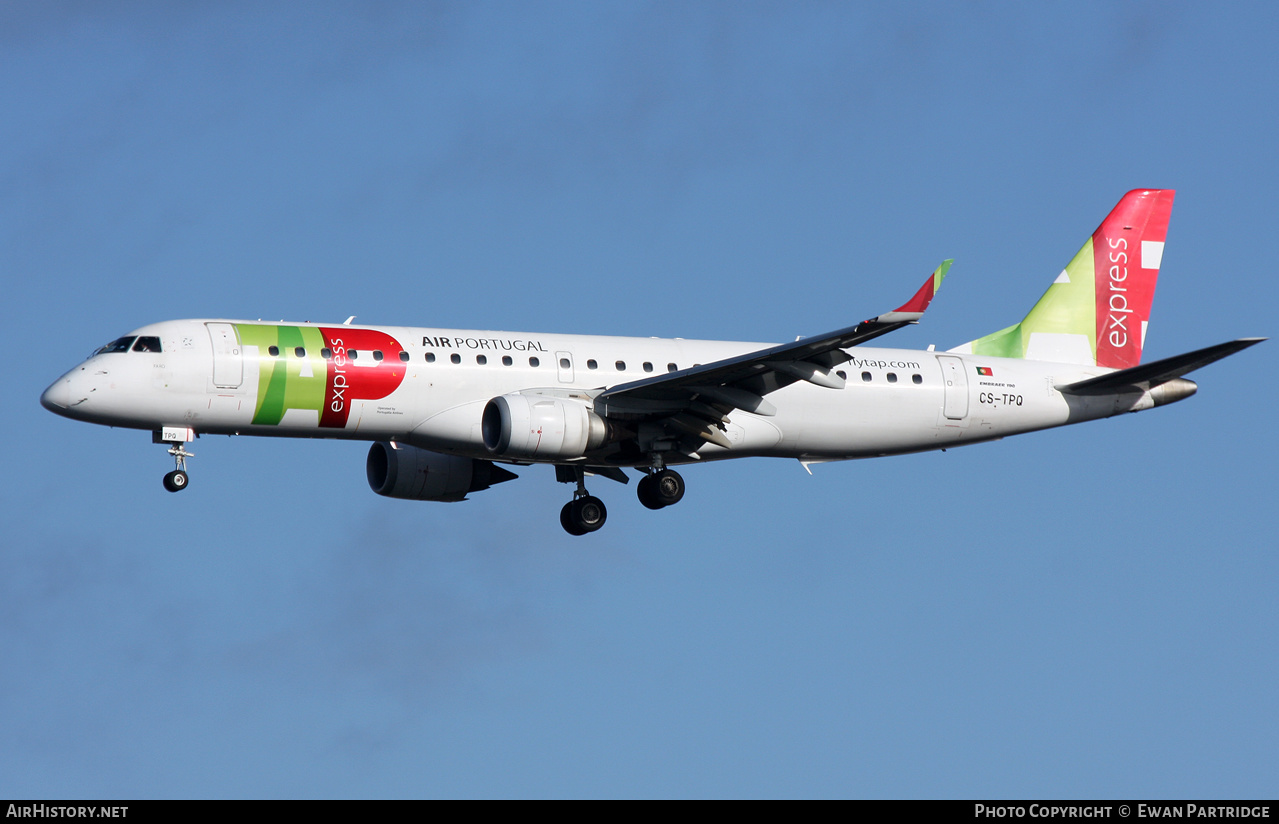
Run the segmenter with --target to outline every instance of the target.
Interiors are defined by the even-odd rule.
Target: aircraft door
[[[945,388],[944,414],[947,419],[954,420],[961,420],[968,416],[969,396],[965,370],[962,359],[954,356],[938,355],[937,359],[941,366]]]
[[[574,374],[572,356],[570,352],[560,351],[555,354],[557,361],[558,380],[562,383],[572,383],[574,379]]]
[[[232,389],[240,387],[243,380],[243,364],[242,351],[237,331],[232,323],[205,323],[212,341],[213,353],[213,382],[215,387]]]

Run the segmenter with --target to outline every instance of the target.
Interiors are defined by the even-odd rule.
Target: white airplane
[[[53,383],[40,398],[46,408],[69,419],[153,431],[153,442],[169,444],[177,466],[163,478],[169,492],[187,488],[185,444],[204,434],[319,437],[372,441],[365,468],[375,493],[404,500],[455,501],[517,476],[500,465],[552,464],[558,481],[577,484],[561,515],[562,527],[575,536],[598,530],[606,520],[605,504],[586,490],[585,476],[596,475],[627,483],[623,467],[640,471],[639,500],[653,510],[677,503],[685,492],[684,480],[670,466],[755,455],[798,459],[802,465],[941,449],[1141,410],[1184,399],[1197,390],[1183,375],[1263,340],[1249,337],[1141,365],[1140,360],[1174,195],[1173,190],[1135,190],[1126,194],[1020,323],[944,352],[869,348],[864,343],[920,319],[942,282],[951,261],[938,267],[910,301],[893,311],[830,333],[779,344],[392,327],[197,319],[147,325],[111,342]]]

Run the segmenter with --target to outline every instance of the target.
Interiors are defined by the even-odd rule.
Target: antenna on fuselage
[[[349,326],[355,318],[357,316],[353,315],[346,319],[342,325],[347,325]]]

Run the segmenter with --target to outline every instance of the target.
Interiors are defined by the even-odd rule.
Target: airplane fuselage
[[[588,405],[600,390],[767,348],[763,343],[415,328],[273,323],[219,320],[181,320],[148,325],[129,334],[127,351],[101,351],[56,381],[45,394],[45,405],[68,417],[113,426],[152,430],[178,426],[202,434],[315,437],[397,442],[445,453],[490,460],[481,430],[484,408],[493,397],[516,393],[565,398]],[[670,455],[666,463],[753,456],[825,460],[872,457],[944,448],[1146,408],[1154,404],[1140,393],[1082,398],[1064,394],[1053,387],[1109,372],[1105,368],[981,356],[858,346],[837,372],[846,382],[840,390],[798,381],[770,395],[774,415],[735,410],[722,431],[730,446],[705,443],[694,456]],[[522,456],[517,462],[565,463],[563,456]],[[648,465],[651,461],[622,459],[614,465]],[[145,339],[157,339],[158,346],[139,346]]]

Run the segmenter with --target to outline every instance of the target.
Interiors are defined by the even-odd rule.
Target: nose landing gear
[[[177,492],[186,488],[189,482],[189,477],[186,471],[185,458],[194,457],[193,453],[186,451],[183,443],[174,443],[167,452],[175,457],[176,469],[166,474],[163,479],[164,488],[170,492]]]

